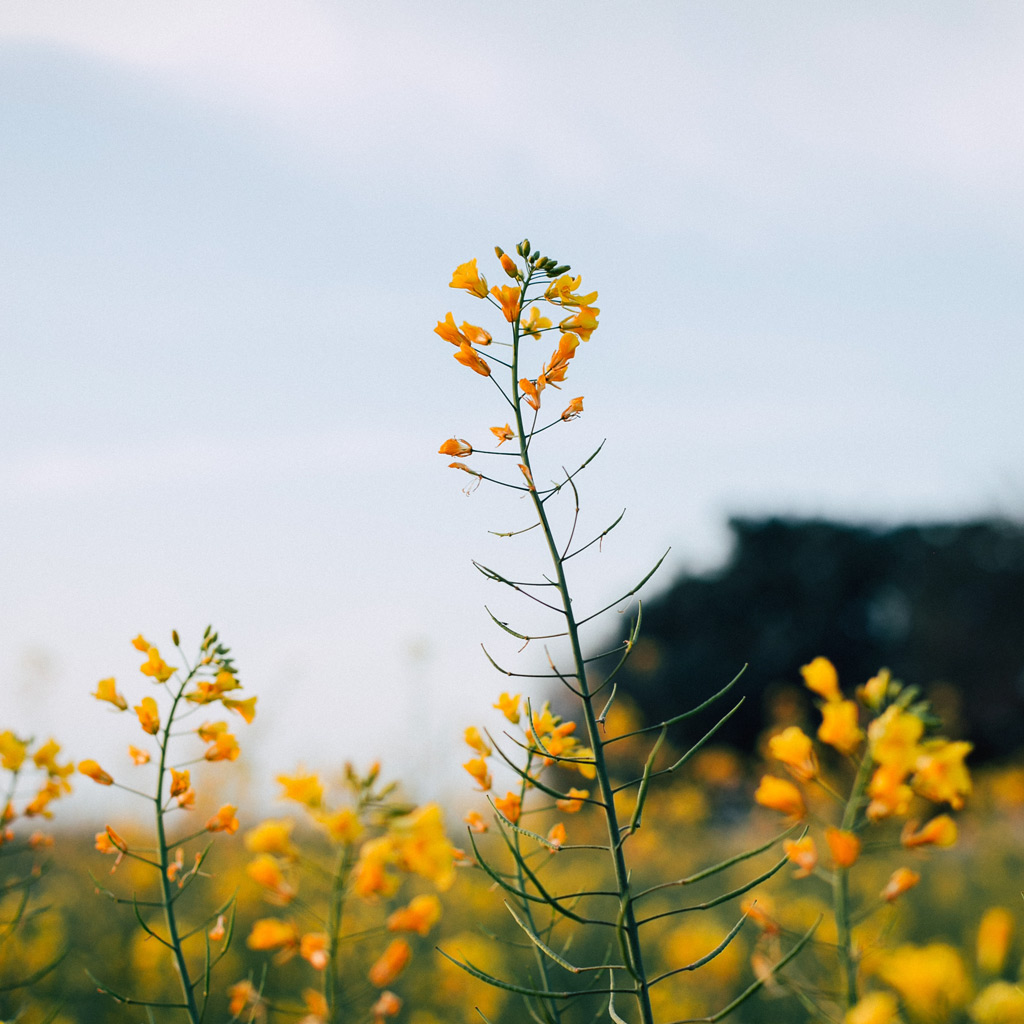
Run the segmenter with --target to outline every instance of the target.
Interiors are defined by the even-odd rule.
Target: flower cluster
[[[396,1015],[402,1001],[387,988],[401,975],[414,953],[408,936],[425,937],[441,918],[441,903],[435,892],[420,892],[391,907],[416,876],[432,883],[436,891],[448,890],[454,880],[457,853],[446,836],[440,808],[434,803],[414,808],[396,801],[394,784],[380,786],[378,765],[361,775],[348,764],[345,770],[346,801],[330,803],[319,775],[299,769],[295,774],[278,776],[283,798],[299,805],[313,834],[300,843],[295,835],[296,823],[292,818],[267,819],[245,835],[245,846],[254,856],[247,868],[248,877],[259,886],[265,899],[282,911],[254,921],[247,940],[250,949],[271,953],[278,964],[299,956],[316,972],[317,988],[306,990],[322,1000],[323,1014],[306,1009],[309,1021],[336,1019],[345,967],[351,965],[352,955],[341,957],[341,947],[372,936],[392,936],[366,971],[366,978],[380,991],[370,1012],[375,1020]],[[241,1007],[262,1006],[262,998],[246,981],[232,988],[232,998]]]

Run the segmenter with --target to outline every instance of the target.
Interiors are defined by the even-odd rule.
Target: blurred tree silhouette
[[[798,718],[808,707],[797,669],[821,653],[834,662],[847,689],[864,682],[884,665],[904,682],[919,684],[931,694],[948,732],[973,741],[975,761],[1006,755],[1024,743],[1024,525],[996,520],[877,529],[820,520],[731,519],[735,543],[726,565],[703,576],[683,576],[665,594],[644,603],[641,639],[617,680],[651,722],[670,716],[681,704],[707,697],[749,663],[738,689],[749,699],[716,738],[748,751],[770,721]],[[680,741],[698,738],[702,722],[681,722]]]

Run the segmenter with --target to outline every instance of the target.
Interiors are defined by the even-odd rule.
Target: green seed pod
[[[521,251],[521,255],[525,258],[529,258],[531,246],[528,238],[525,238],[521,244],[522,248]]]
[[[558,277],[569,272],[570,268],[571,269],[569,265],[559,265],[547,271],[548,276],[552,278]]]
[[[173,643],[176,647],[180,645],[180,641],[179,636],[177,630],[172,630],[172,635],[171,633]]]

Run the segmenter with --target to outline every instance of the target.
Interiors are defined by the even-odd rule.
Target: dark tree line
[[[770,716],[774,698],[800,682],[799,667],[821,653],[833,661],[848,692],[886,666],[897,678],[930,691],[946,721],[948,734],[974,742],[973,762],[1006,755],[1024,745],[1024,525],[994,520],[876,529],[824,520],[733,519],[734,548],[725,565],[709,574],[680,577],[668,591],[644,604],[641,641],[617,679],[650,721],[661,720],[702,699],[730,680],[745,663],[749,666],[735,692],[746,694],[746,704],[718,735],[724,741],[749,751]],[[679,742],[695,739],[714,720],[704,717],[680,726]]]

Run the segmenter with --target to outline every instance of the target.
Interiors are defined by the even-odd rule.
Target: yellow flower
[[[1010,911],[1001,906],[987,908],[981,919],[978,930],[976,955],[979,969],[986,974],[995,975],[1002,973],[1012,941],[1015,920]]]
[[[182,796],[190,787],[190,773],[187,769],[182,771],[170,768],[171,777],[170,794],[172,798]]]
[[[143,653],[147,653],[151,646],[147,640],[139,633],[131,642],[135,649]]]
[[[518,467],[522,473],[527,483],[528,489],[531,491],[535,491],[536,489],[530,468],[524,464],[520,463]]]
[[[976,1024],[1019,1024],[1024,1021],[1024,994],[1018,985],[1004,981],[996,981],[985,988],[972,1003],[969,1010],[971,1018]]]
[[[872,992],[860,999],[856,1005],[847,1011],[843,1019],[843,1024],[896,1024],[898,1017],[898,999],[890,992]]]
[[[474,726],[470,726],[465,730],[464,735],[465,742],[482,757],[486,758],[491,755],[492,750],[483,739],[478,729]]]
[[[868,738],[871,757],[879,764],[901,769],[905,773],[910,771],[914,766],[919,754],[918,743],[923,733],[924,727],[922,720],[893,704],[868,726]]]
[[[583,396],[575,397],[561,414],[561,420],[566,421],[579,417],[583,410]]]
[[[769,749],[772,756],[784,763],[794,776],[803,781],[808,781],[818,774],[818,762],[810,739],[798,726],[791,726],[769,739]]]
[[[350,808],[342,808],[330,813],[321,813],[316,816],[317,823],[323,827],[334,841],[344,844],[350,844],[356,842],[362,834],[363,827],[356,812]]]
[[[463,764],[464,769],[477,781],[481,791],[486,791],[490,789],[492,784],[492,778],[486,761],[482,758],[474,758]]]
[[[213,832],[225,831],[231,834],[237,831],[239,824],[236,814],[236,807],[229,805],[223,805],[206,823],[206,830]]]
[[[963,760],[972,748],[972,744],[962,741],[951,742],[938,741],[925,746],[915,763],[911,785],[918,794],[935,803],[947,802],[956,810],[962,808],[965,796],[971,792],[971,781]]]
[[[365,841],[359,851],[359,858],[354,869],[353,886],[356,893],[365,899],[374,899],[380,895],[388,896],[394,892],[398,885],[398,879],[389,869],[396,860],[395,844],[390,836],[386,835]]]
[[[306,988],[302,994],[308,1016],[300,1020],[299,1024],[326,1024],[330,1009],[325,997],[314,989]]]
[[[378,988],[382,988],[394,981],[407,965],[411,957],[411,949],[408,943],[404,939],[396,938],[389,945],[370,969],[368,976],[371,983]]]
[[[549,831],[546,838],[555,850],[559,849],[567,842],[567,830],[562,822],[557,822]]]
[[[28,752],[28,742],[19,739],[9,730],[8,730],[0,734],[0,766],[9,771],[18,771],[23,763]]]
[[[463,439],[452,438],[445,441],[440,447],[438,451],[440,454],[457,457],[467,457],[473,453],[473,446]]]
[[[495,797],[494,802],[495,809],[509,821],[514,824],[518,822],[521,812],[521,797],[516,793],[510,791],[504,798]]]
[[[943,814],[932,819],[917,832],[917,822],[911,821],[907,822],[901,833],[901,844],[906,848],[911,848],[930,845],[945,847],[951,846],[956,842],[958,833],[956,823],[949,815]]]
[[[446,891],[454,881],[455,873],[454,863],[455,852],[445,833],[442,813],[439,804],[428,803],[408,814],[393,820],[390,827],[400,865],[404,869],[432,881],[438,890]]]
[[[441,917],[442,909],[440,901],[435,894],[422,894],[415,896],[407,906],[400,908],[389,915],[386,924],[388,930],[393,932],[400,931],[414,932],[425,937]]]
[[[149,647],[147,651],[147,661],[139,667],[142,674],[152,677],[156,681],[162,683],[167,681],[178,669],[167,665],[161,657],[156,647]]]
[[[864,734],[858,725],[858,710],[856,704],[849,700],[828,701],[821,706],[823,720],[818,730],[818,738],[841,752],[848,755],[853,753],[864,738]]]
[[[861,849],[861,840],[851,832],[832,827],[826,829],[825,837],[834,863],[839,868],[849,868],[855,863],[859,856]]]
[[[905,773],[900,766],[882,764],[874,772],[868,786],[868,795],[872,798],[866,812],[869,819],[875,822],[894,815],[902,815],[906,813],[913,794],[909,786],[904,783]]]
[[[472,832],[477,833],[485,833],[488,829],[488,825],[481,815],[476,810],[470,810],[464,817],[464,821]]]
[[[507,321],[514,322],[520,313],[521,307],[520,303],[521,291],[519,287],[505,286],[495,286],[490,289],[491,296],[498,302]]]
[[[545,298],[552,303],[565,306],[590,306],[599,296],[597,291],[582,296],[574,293],[580,286],[582,278],[578,275],[574,278],[566,274],[553,281],[548,287],[545,293]]]
[[[287,904],[295,897],[297,890],[287,879],[278,860],[270,854],[261,854],[247,865],[246,871],[249,877],[259,885],[268,890],[274,901],[281,904]]]
[[[564,813],[577,813],[582,807],[584,802],[590,795],[590,790],[578,789],[574,787],[570,787],[566,798],[556,800],[556,807]]]
[[[284,787],[280,798],[291,800],[311,808],[317,808],[322,804],[323,794],[323,787],[317,775],[304,773],[301,768],[294,776],[278,775],[275,780]]]
[[[503,427],[489,427],[490,430],[498,440],[498,447],[506,441],[513,439],[516,436],[507,422]]]
[[[454,358],[463,365],[484,376],[490,376],[491,372],[490,368],[486,361],[481,358],[472,346],[465,342],[460,345],[459,350],[454,353]]]
[[[439,321],[434,331],[443,339],[458,347],[463,343],[486,346],[491,343],[492,337],[486,330],[481,327],[464,322],[459,330],[455,325],[453,316],[450,311],[446,316],[444,321]]]
[[[385,990],[380,995],[371,1009],[373,1016],[373,1024],[383,1024],[384,1018],[397,1016],[401,1009],[403,1004],[401,999],[391,991]]]
[[[327,933],[308,933],[302,936],[300,944],[300,955],[317,970],[324,970],[329,962],[329,939]]]
[[[788,859],[798,866],[793,877],[800,878],[807,877],[812,873],[818,862],[817,850],[812,837],[808,835],[798,840],[785,840],[782,846]]]
[[[521,331],[524,335],[529,336],[539,337],[541,331],[551,327],[553,322],[548,318],[541,315],[539,309],[535,306],[531,306],[529,310],[526,318],[521,321]]]
[[[920,880],[920,875],[911,869],[904,867],[900,867],[893,872],[881,895],[888,902],[892,902],[905,892],[914,887]]]
[[[115,685],[115,679],[111,677],[109,678],[100,680],[97,685],[97,691],[92,695],[99,700],[109,702],[120,710],[127,710],[127,703],[124,697],[117,692]]]
[[[559,323],[561,330],[575,333],[585,342],[589,341],[593,332],[597,329],[598,325],[597,317],[600,312],[599,308],[581,305],[573,316],[566,318]]]
[[[229,733],[220,733],[204,753],[204,758],[209,761],[234,760],[238,758],[240,750],[235,737]]]
[[[500,696],[497,703],[492,706],[503,713],[502,714],[513,724],[518,724],[520,717],[519,711],[521,694],[511,695],[504,691]]]
[[[506,253],[501,253],[499,259],[500,264],[510,278],[517,279],[520,275],[519,269],[514,261]]]
[[[543,372],[537,379],[536,384],[526,377],[519,380],[519,387],[523,392],[523,396],[528,405],[536,411],[540,409],[540,393],[547,384]]]
[[[804,801],[799,789],[792,782],[769,775],[764,775],[761,780],[760,784],[754,795],[755,801],[765,807],[779,811],[794,819],[802,818],[806,813]]]
[[[290,840],[291,832],[294,826],[293,820],[287,819],[267,819],[245,834],[244,845],[251,853],[272,854],[290,858],[294,857],[296,851]]]
[[[916,1019],[933,1024],[944,1024],[954,1016],[956,1010],[966,1004],[970,996],[970,986],[962,959],[956,950],[948,945],[936,943],[922,947],[904,945],[897,948],[882,959],[878,972],[883,981],[899,993],[907,1010]]]
[[[822,697],[827,701],[837,701],[843,698],[839,689],[837,672],[831,662],[826,658],[819,656],[812,660],[809,664],[802,666],[800,670],[807,688]]]
[[[264,918],[254,922],[247,940],[247,946],[251,949],[263,951],[277,949],[294,951],[298,946],[299,942],[298,931],[294,923],[274,918]]]
[[[217,915],[216,923],[207,933],[211,941],[216,942],[222,941],[226,935],[226,922],[224,914]]]
[[[863,686],[857,689],[857,696],[861,703],[870,709],[876,711],[880,709],[888,692],[891,679],[891,672],[887,669],[883,668]]]
[[[239,713],[247,724],[251,724],[255,716],[255,705],[258,697],[254,696],[244,700],[239,700],[228,698],[222,698],[222,704],[226,709]]]
[[[488,289],[486,278],[479,274],[477,268],[477,261],[475,258],[458,266],[454,273],[449,286],[453,288],[460,288],[465,289],[481,298],[487,297]]]
[[[143,730],[149,734],[154,735],[158,732],[160,724],[158,707],[154,698],[150,697],[146,697],[142,699],[141,704],[134,707]]]
[[[46,770],[49,775],[63,777],[73,773],[74,769],[72,765],[59,766],[55,759],[60,750],[60,746],[52,738],[36,749],[32,755],[32,759],[36,767]]]
[[[197,734],[202,741],[208,743],[214,742],[219,735],[227,731],[227,726],[226,722],[221,721],[219,722],[204,722],[197,730]]]
[[[108,786],[113,784],[113,778],[105,771],[100,766],[95,760],[87,759],[79,762],[78,769],[80,773],[89,777],[99,784]]]
[[[550,362],[544,367],[543,371],[546,381],[554,386],[564,381],[569,362],[574,356],[580,340],[575,334],[567,333],[561,336],[558,348],[552,355]]]

